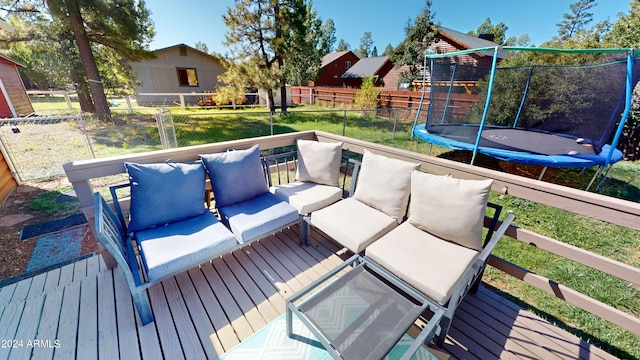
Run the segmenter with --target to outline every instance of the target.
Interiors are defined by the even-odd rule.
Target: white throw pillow
[[[411,187],[411,202],[409,210],[409,222],[418,228],[438,237],[478,251],[482,249],[482,230],[486,207],[493,180],[462,180],[451,177],[429,174],[414,170],[412,174]]]
[[[365,149],[361,167],[358,177],[356,190],[353,198],[383,212],[395,219],[396,221],[401,222],[406,212],[410,192],[411,176],[412,171],[418,168],[420,164],[412,163],[377,155]]]
[[[342,153],[342,142],[334,143],[327,143],[300,139],[297,140],[298,166],[296,176],[296,181],[308,181],[320,184],[334,186],[338,186],[339,182],[340,165]]]

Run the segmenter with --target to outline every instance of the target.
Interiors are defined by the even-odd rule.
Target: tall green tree
[[[48,0],[40,2],[18,0],[0,5],[0,9],[10,15],[8,19],[20,29],[16,34],[0,34],[0,42],[11,52],[22,44],[33,50],[34,62],[41,62],[37,59],[57,58],[59,63],[64,64],[55,68],[59,74],[67,74],[64,81],[41,70],[30,69],[31,77],[37,73],[55,83],[75,83],[83,111],[95,112],[100,119],[110,119],[110,112],[106,100],[105,89],[112,93],[133,91],[134,80],[128,63],[121,60],[133,61],[154,56],[148,49],[148,45],[154,33],[144,1],[130,0],[88,0],[84,1],[72,0]]]
[[[590,10],[598,4],[594,0],[578,0],[577,2],[570,5],[570,12],[563,14],[564,20],[557,24],[558,30],[558,34],[542,46],[566,48],[598,48],[603,46],[604,37],[611,31],[612,23],[608,20],[603,21],[589,27],[590,24],[593,20],[593,14]],[[560,55],[559,59],[563,59]]]
[[[493,24],[490,18],[488,18],[481,24],[480,24],[476,30],[468,32],[468,35],[476,36],[480,36],[482,34],[492,34],[494,37],[494,42],[504,46],[506,39],[507,41],[506,33],[508,29],[507,25],[503,21],[497,24]]]
[[[360,44],[358,49],[357,50],[356,55],[361,58],[365,58],[370,56],[371,54],[372,49],[374,41],[373,42],[372,33],[369,31],[365,31],[362,36],[360,40]]]
[[[307,7],[306,12],[302,14],[291,14],[289,30],[286,35],[286,41],[287,45],[284,50],[285,58],[285,75],[288,84],[295,85],[308,85],[309,82],[315,80],[321,65],[322,57],[331,51],[335,42],[335,26],[333,20],[330,19],[325,22],[319,17],[315,9],[312,8],[312,4],[309,0],[306,5]]]
[[[570,7],[571,12],[563,14],[563,20],[557,24],[558,28],[558,37],[562,40],[570,39],[581,30],[585,29],[588,24],[593,20],[593,14],[590,10],[597,5],[596,0],[580,0],[571,4]]]
[[[350,44],[343,39],[340,39],[336,47],[336,52],[347,51],[345,50],[350,50],[351,48]]]
[[[384,56],[392,56],[394,49],[392,45],[390,44],[388,44],[385,48],[382,54]]]
[[[287,112],[286,93],[287,74],[298,73],[302,82],[305,75],[295,70],[296,62],[303,60],[312,65],[320,61],[323,44],[331,46],[331,34],[323,41],[320,34],[323,27],[309,0],[235,0],[234,6],[227,9],[223,19],[228,28],[225,38],[225,45],[228,47],[232,66],[244,66],[246,74],[252,76],[252,83],[267,90],[271,112],[275,111],[273,90],[280,88],[282,113]],[[304,59],[305,55],[312,59]]]
[[[414,21],[409,20],[405,29],[405,38],[396,48],[391,59],[396,68],[404,65],[408,65],[408,70],[400,72],[399,82],[407,82],[411,83],[415,80],[421,77],[422,66],[425,53],[427,46],[437,38],[438,34],[433,22],[431,8],[432,4],[432,0],[425,0],[425,5]]]
[[[494,36],[493,42],[506,46],[520,46],[522,47],[531,45],[531,41],[528,35],[524,34],[517,37],[515,36],[507,37],[508,26],[503,22],[494,25],[488,17],[475,31],[471,31],[466,34],[478,37],[483,34],[490,34]]]

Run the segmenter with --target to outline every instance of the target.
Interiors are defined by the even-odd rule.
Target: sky
[[[507,37],[527,34],[535,46],[551,39],[557,32],[557,24],[563,20],[563,14],[570,12],[570,5],[578,0],[538,0],[534,1],[514,0],[432,0],[432,11],[435,12],[434,21],[445,27],[465,33],[474,30],[489,17],[494,25],[502,22],[508,26]],[[313,5],[322,20],[333,19],[336,29],[336,46],[339,39],[344,39],[354,50],[358,48],[362,36],[365,31],[369,31],[380,54],[388,44],[396,46],[404,39],[404,29],[409,18],[413,19],[424,8],[424,0],[373,1],[369,0],[314,0]],[[209,52],[226,53],[223,43],[227,29],[222,19],[222,14],[235,4],[233,0],[183,0],[177,3],[173,0],[147,0],[146,4],[151,12],[151,18],[155,24],[156,34],[151,44],[151,50],[158,49],[183,43],[193,47],[197,41],[206,44]],[[628,13],[630,0],[599,0],[593,10],[594,20],[590,25],[608,19],[615,22],[619,13]]]

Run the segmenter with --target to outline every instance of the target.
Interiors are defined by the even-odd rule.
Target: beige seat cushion
[[[296,171],[296,181],[306,181],[333,186],[338,186],[342,151],[342,143],[328,143],[299,139],[297,142],[298,167]]]
[[[406,221],[365,249],[365,255],[393,273],[432,299],[443,305],[449,300],[459,279],[476,258],[479,252],[438,238],[413,226]]]
[[[332,238],[355,253],[361,253],[367,246],[398,225],[395,219],[367,205],[352,198],[347,198],[325,208],[311,213],[311,224],[324,232]]]
[[[304,215],[323,208],[341,199],[342,197],[342,192],[341,188],[335,186],[323,185],[310,182],[294,182],[270,187],[270,192],[274,194],[280,199],[286,201],[295,208],[297,209],[299,214]]]
[[[482,250],[482,233],[484,217],[489,194],[493,180],[463,180],[450,177],[429,174],[414,170],[412,174],[411,197],[411,203],[409,207],[409,222],[418,228],[426,231],[436,236],[475,250]]]
[[[389,158],[369,152],[365,149],[361,167],[357,182],[354,198],[368,205],[385,213],[400,222],[401,222],[406,213],[407,206],[410,193],[411,174],[413,170],[418,168],[419,164]]]

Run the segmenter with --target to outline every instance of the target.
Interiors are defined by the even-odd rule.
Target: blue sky
[[[493,24],[504,22],[508,27],[507,36],[519,36],[527,33],[534,44],[538,45],[550,39],[557,31],[556,24],[560,22],[564,13],[570,12],[570,5],[578,0],[539,0],[533,1],[511,0],[433,0],[432,9],[435,13],[435,21],[446,27],[463,32],[474,30],[489,16]],[[396,45],[404,38],[404,28],[408,18],[413,18],[424,6],[424,0],[373,1],[369,0],[316,0],[313,4],[322,20],[333,19],[336,26],[336,38],[346,40],[354,50],[358,47],[360,39],[365,31],[371,31],[375,45],[381,53],[388,44]],[[227,29],[221,17],[228,7],[233,6],[234,0],[185,0],[178,2],[171,0],[147,0],[146,4],[152,13],[151,17],[156,26],[156,36],[150,47],[156,49],[183,43],[193,47],[197,41],[205,43],[210,51],[225,53],[223,42]],[[630,0],[599,0],[593,10],[595,23],[607,19],[615,21],[619,12],[628,13]]]

